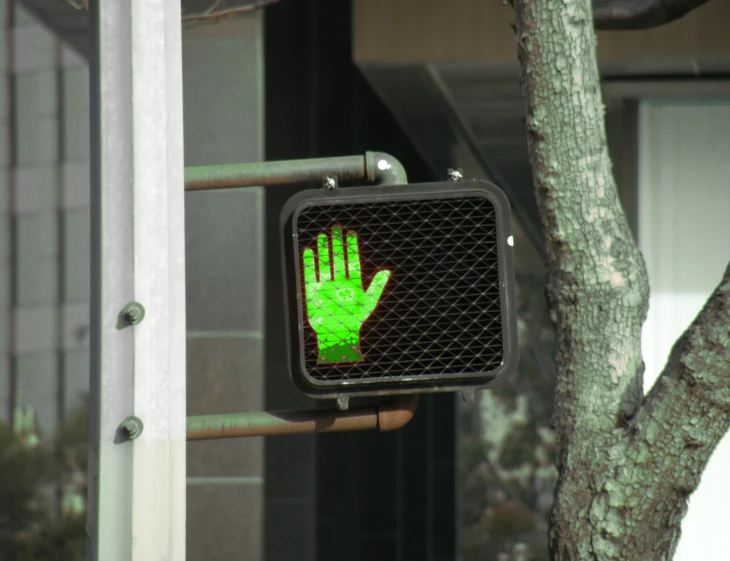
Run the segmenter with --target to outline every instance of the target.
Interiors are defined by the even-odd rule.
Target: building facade
[[[512,531],[500,544],[531,547],[544,556],[544,513],[549,510],[555,476],[547,460],[521,457],[523,451],[505,446],[515,434],[541,449],[550,449],[550,329],[544,326],[542,246],[526,149],[514,45],[505,7],[480,0],[429,1],[385,0],[291,0],[232,19],[183,27],[185,163],[190,166],[347,155],[372,150],[391,152],[405,164],[411,182],[443,180],[449,167],[462,167],[467,176],[489,178],[506,189],[514,209],[516,266],[525,306],[521,316],[525,354],[515,383],[503,393],[485,391],[472,406],[449,394],[426,396],[415,419],[403,430],[389,434],[355,433],[189,443],[188,448],[188,559],[214,561],[456,560],[477,561],[488,546],[473,536],[503,529],[495,512],[508,513]],[[87,13],[55,0],[0,0],[0,63],[6,80],[0,88],[0,393],[0,419],[43,438],[50,438],[82,403],[89,381],[89,50],[92,43]],[[647,260],[653,292],[644,338],[648,385],[658,373],[671,344],[701,306],[728,259],[726,131],[730,128],[730,42],[718,25],[729,16],[726,5],[716,0],[679,22],[647,34],[601,34],[599,39],[610,148],[625,210]],[[284,201],[307,185],[186,194],[188,415],[318,407],[294,389],[286,371],[278,217]],[[730,544],[721,524],[728,520],[728,439],[724,439],[691,502],[677,559],[723,560]],[[519,479],[526,468],[530,482],[521,488],[533,510],[516,508],[494,484]],[[491,461],[496,475],[475,485],[473,473],[458,469]],[[186,13],[207,9],[210,1],[183,0]]]

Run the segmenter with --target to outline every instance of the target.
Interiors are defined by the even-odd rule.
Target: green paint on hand
[[[360,349],[360,329],[375,309],[392,272],[385,270],[378,271],[366,291],[363,286],[357,236],[354,231],[348,231],[343,245],[343,228],[336,224],[332,230],[331,242],[325,233],[318,235],[317,256],[313,249],[304,249],[303,256],[304,279],[307,319],[317,335],[318,345],[318,364],[363,361],[363,355]]]

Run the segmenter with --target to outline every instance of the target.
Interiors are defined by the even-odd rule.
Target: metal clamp
[[[461,181],[464,179],[463,170],[460,168],[455,169],[449,168],[447,171],[447,175],[449,180],[452,181]]]
[[[333,191],[338,187],[338,183],[336,177],[332,176],[326,176],[323,180],[323,187],[329,191]]]

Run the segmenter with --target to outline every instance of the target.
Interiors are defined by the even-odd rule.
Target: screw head
[[[459,181],[463,180],[463,173],[461,169],[451,169],[451,168],[447,170],[447,174],[450,181]]]
[[[337,186],[337,182],[335,178],[330,176],[323,178],[323,186],[330,191],[335,189]]]
[[[141,303],[135,302],[130,302],[123,308],[122,312],[122,316],[126,322],[130,325],[136,325],[140,323],[144,317],[145,313],[145,310]]]
[[[343,395],[338,395],[337,398],[337,406],[338,410],[343,411],[345,411],[349,409],[349,396]]]
[[[122,432],[128,439],[133,440],[140,436],[143,430],[144,426],[142,420],[135,416],[129,416],[125,418],[120,427]]]

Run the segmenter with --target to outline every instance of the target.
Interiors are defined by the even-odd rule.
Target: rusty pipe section
[[[415,413],[418,402],[418,395],[397,396],[389,401],[375,406],[356,408],[347,411],[331,410],[301,410],[270,412],[258,412],[187,417],[187,440],[203,440],[240,437],[319,433],[362,430],[372,430],[389,431],[399,429],[410,421]]]
[[[191,167],[185,168],[185,191],[194,191],[244,187],[285,185],[305,182],[320,181],[327,177],[334,177],[340,181],[357,180],[365,180],[379,185],[402,184],[407,183],[407,176],[401,163],[391,155],[381,152],[368,152],[364,155],[298,160],[292,160],[226,165]]]

